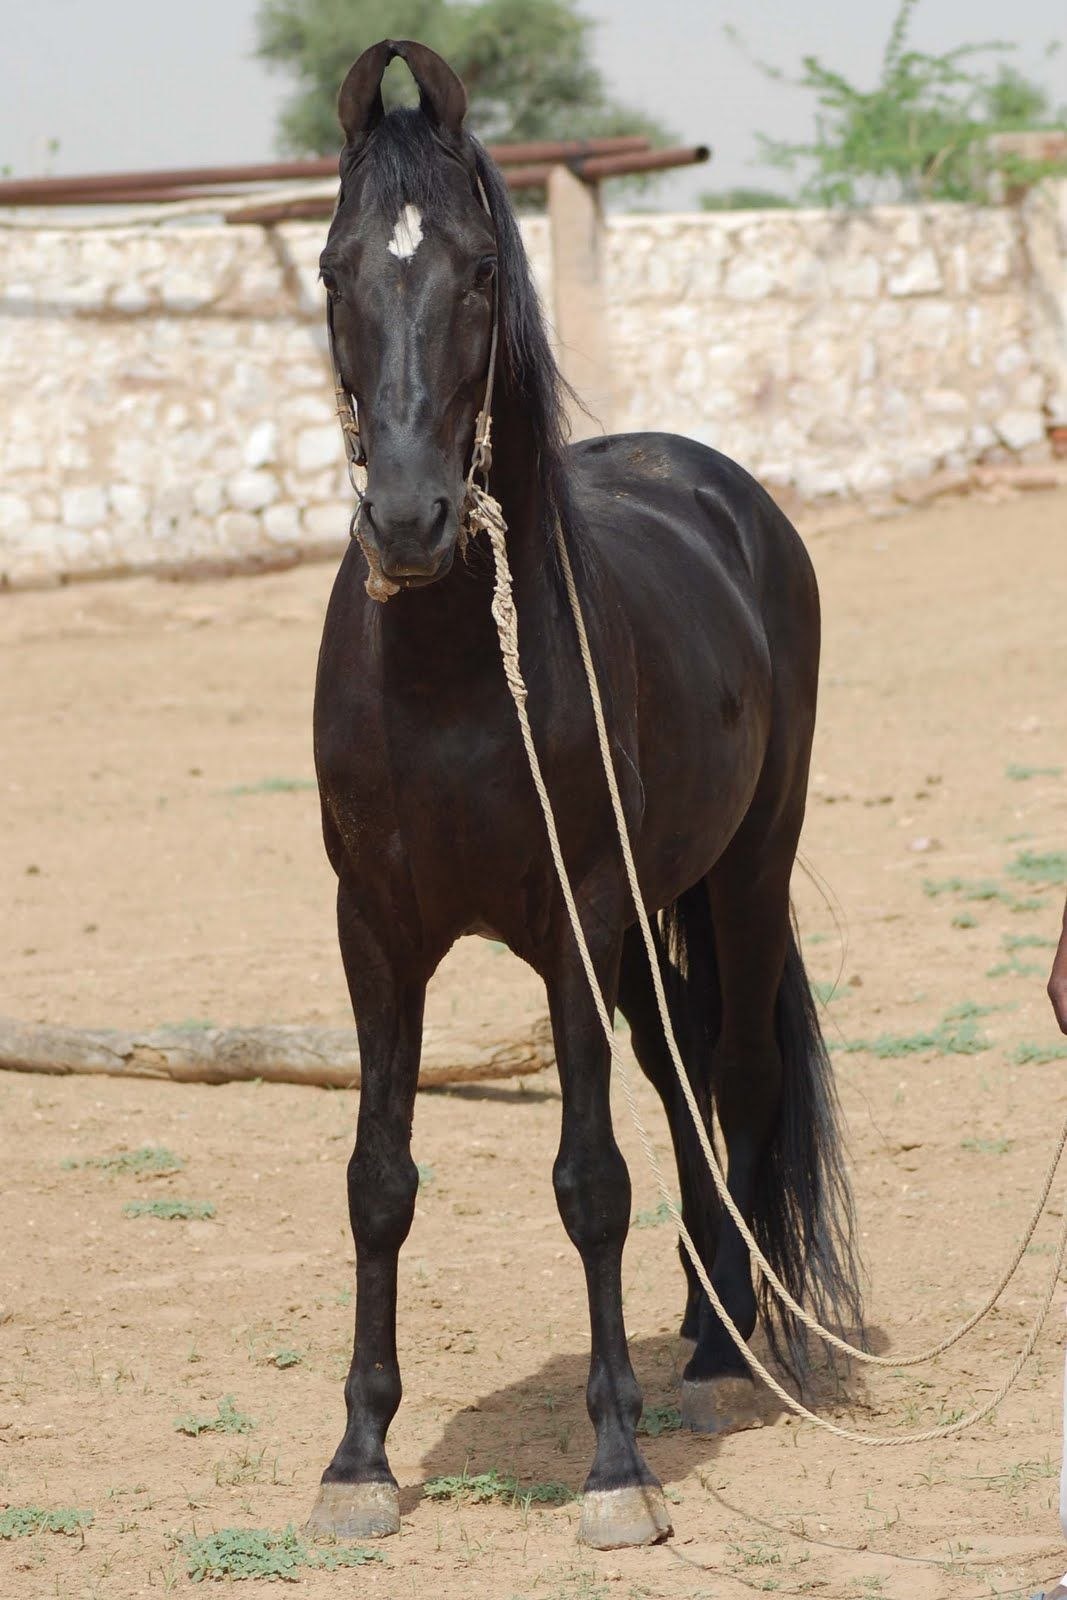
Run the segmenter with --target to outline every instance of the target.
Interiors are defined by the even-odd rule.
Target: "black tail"
[[[756,1184],[753,1232],[767,1260],[795,1299],[827,1327],[862,1336],[862,1301],[851,1192],[844,1164],[839,1105],[830,1063],[794,927],[790,928],[785,966],[775,1006],[775,1030],[783,1065],[782,1099]],[[683,896],[663,914],[663,934],[673,978],[668,991],[671,1010],[700,1059],[708,1063],[719,1029],[721,1002],[713,930],[702,885]],[[760,1318],[775,1356],[800,1383],[810,1367],[807,1329],[783,1305],[761,1274],[757,1274]]]
[[[776,1002],[775,1027],[784,1070],[781,1108],[759,1178],[753,1231],[766,1257],[793,1296],[826,1327],[861,1334],[863,1317],[852,1196],[845,1168],[837,1092],[812,993],[797,940],[795,927],[791,927],[784,970]],[[759,1291],[761,1319],[775,1355],[801,1380],[809,1365],[808,1333],[761,1277]]]

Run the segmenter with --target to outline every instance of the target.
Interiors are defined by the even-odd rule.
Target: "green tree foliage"
[[[340,141],[335,108],[338,88],[350,64],[362,50],[383,37],[418,39],[443,55],[464,80],[471,101],[470,121],[474,131],[487,140],[563,139],[636,132],[660,140],[666,132],[650,118],[613,100],[590,54],[590,22],[577,12],[575,0],[332,0],[261,0],[257,18],[257,55],[292,75],[297,87],[282,112],[279,134],[282,147],[293,154],[334,153]],[[387,103],[412,103],[415,95],[406,69],[399,62],[389,68],[383,89]]]
[[[776,191],[750,186],[740,186],[722,190],[704,192],[700,197],[701,210],[709,211],[760,210],[789,208],[792,204],[789,198]]]
[[[1046,90],[1022,76],[1004,59],[1014,46],[1001,41],[962,45],[942,54],[925,53],[909,46],[909,30],[918,0],[901,0],[885,49],[879,79],[873,89],[864,91],[814,56],[804,56],[800,73],[794,77],[764,62],[755,63],[773,80],[808,91],[816,97],[815,136],[809,143],[790,143],[759,136],[763,161],[800,178],[799,200],[820,205],[855,205],[879,201],[968,200],[987,198],[992,174],[1000,172],[1008,182],[1032,181],[1056,165],[1026,162],[988,147],[991,134],[1032,129],[1067,123],[1067,110],[1053,108]]]

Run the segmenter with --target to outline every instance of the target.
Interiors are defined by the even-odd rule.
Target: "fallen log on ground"
[[[0,1070],[64,1074],[80,1073],[210,1084],[257,1080],[339,1088],[359,1087],[360,1077],[355,1027],[330,1029],[298,1026],[216,1028],[169,1026],[146,1031],[96,1030],[21,1023],[0,1017]],[[534,1073],[554,1062],[549,1019],[544,1017],[504,1033],[499,1024],[469,1025],[464,1028],[427,1025],[424,1032],[420,1088]]]

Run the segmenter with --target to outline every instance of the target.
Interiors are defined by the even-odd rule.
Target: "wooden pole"
[[[571,437],[579,439],[613,431],[615,410],[611,369],[610,342],[605,312],[602,211],[597,186],[582,182],[567,166],[553,166],[547,181],[547,206],[551,237],[554,316],[558,360],[563,375],[586,409],[570,406]]]
[[[63,1075],[78,1073],[214,1084],[258,1079],[322,1087],[353,1088],[361,1083],[355,1028],[324,1029],[289,1026],[215,1029],[165,1027],[147,1031],[92,1030],[26,1024],[0,1017],[0,1069]],[[419,1088],[535,1073],[554,1061],[550,1021],[542,1016],[524,1028],[473,1024],[461,1029],[428,1025],[424,1032]]]

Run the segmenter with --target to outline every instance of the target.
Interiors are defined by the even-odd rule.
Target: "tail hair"
[[[753,1231],[766,1258],[794,1298],[826,1326],[862,1337],[863,1309],[853,1201],[844,1158],[840,1108],[830,1060],[821,1031],[815,999],[805,970],[794,922],[790,928],[785,965],[776,1002],[775,1029],[784,1069],[780,1114],[758,1176]],[[801,1385],[811,1368],[808,1332],[761,1275],[758,1291],[761,1321],[775,1357]]]
[[[757,1175],[752,1232],[768,1262],[794,1298],[826,1326],[863,1340],[863,1309],[853,1201],[845,1164],[839,1100],[814,998],[801,955],[796,926],[792,922],[775,1010],[775,1033],[783,1064],[781,1105]],[[690,1054],[708,1063],[721,1027],[721,998],[710,911],[703,885],[687,893],[660,915],[671,1013],[683,1029]],[[802,1388],[812,1366],[808,1329],[782,1302],[762,1274],[757,1274],[759,1317],[774,1357]]]

